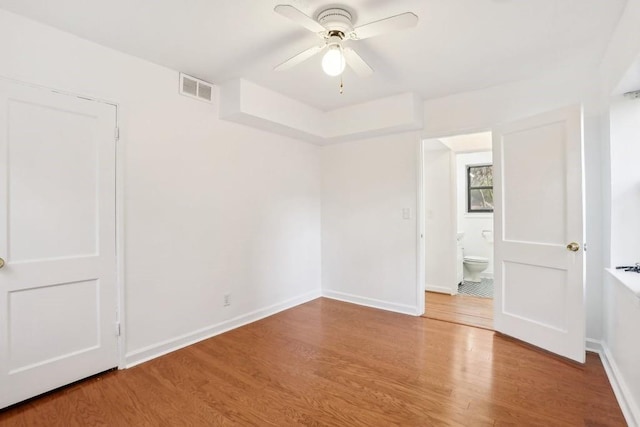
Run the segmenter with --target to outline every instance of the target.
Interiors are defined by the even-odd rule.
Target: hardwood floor
[[[454,296],[432,292],[425,292],[425,317],[455,323],[483,328],[493,330],[493,300],[488,298],[483,298],[459,294]]]
[[[65,425],[153,426],[250,425],[416,426],[453,425],[462,426],[527,425],[550,426],[609,426],[626,425],[597,355],[589,354],[585,366],[578,366],[503,338],[487,330],[377,310],[321,298],[129,369],[105,374],[0,413],[0,426]]]

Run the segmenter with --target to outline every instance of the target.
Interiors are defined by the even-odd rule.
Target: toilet
[[[463,257],[463,263],[465,271],[464,280],[470,282],[481,282],[480,274],[487,269],[489,261],[488,258],[468,255]]]

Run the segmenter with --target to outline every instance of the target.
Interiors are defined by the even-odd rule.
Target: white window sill
[[[622,270],[618,270],[614,268],[605,268],[610,274],[634,293],[636,297],[640,298],[640,274],[633,272],[626,272]]]

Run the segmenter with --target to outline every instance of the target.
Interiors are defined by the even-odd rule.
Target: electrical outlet
[[[225,294],[223,298],[223,306],[225,306],[226,307],[231,305],[231,301],[230,300],[231,294]]]

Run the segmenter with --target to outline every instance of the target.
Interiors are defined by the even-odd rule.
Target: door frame
[[[417,197],[416,218],[417,224],[416,228],[417,232],[416,240],[417,248],[417,277],[416,290],[417,294],[416,305],[416,316],[421,316],[425,314],[426,270],[426,234],[424,217],[426,213],[426,202],[424,192],[424,142],[426,138],[420,138],[417,148]]]
[[[125,184],[124,165],[124,153],[123,149],[125,137],[122,127],[122,106],[117,102],[65,90],[61,90],[46,86],[23,81],[0,75],[0,79],[11,83],[82,99],[109,105],[115,107],[115,126],[118,131],[114,130],[115,148],[115,174],[116,178],[115,187],[116,196],[115,205],[115,226],[116,234],[115,238],[116,254],[116,286],[117,298],[115,302],[115,306],[117,313],[117,320],[119,327],[119,333],[117,337],[118,369],[126,369],[126,350],[125,346],[126,340],[125,314],[124,310],[125,304],[125,245],[124,222],[125,218],[124,195]]]
[[[428,237],[425,232],[425,228],[426,202],[424,194],[424,161],[423,157],[424,151],[424,145],[426,140],[458,136],[468,134],[487,132],[492,132],[492,128],[482,127],[480,128],[465,128],[443,132],[429,133],[425,133],[421,134],[416,152],[417,156],[417,207],[416,211],[417,231],[416,237],[417,249],[417,275],[416,292],[417,298],[416,315],[421,316],[425,314],[426,270],[426,240]],[[452,186],[452,203],[457,206],[457,185]],[[455,266],[456,251],[450,254],[455,261],[451,264]],[[456,229],[452,235],[452,239],[456,240]]]

